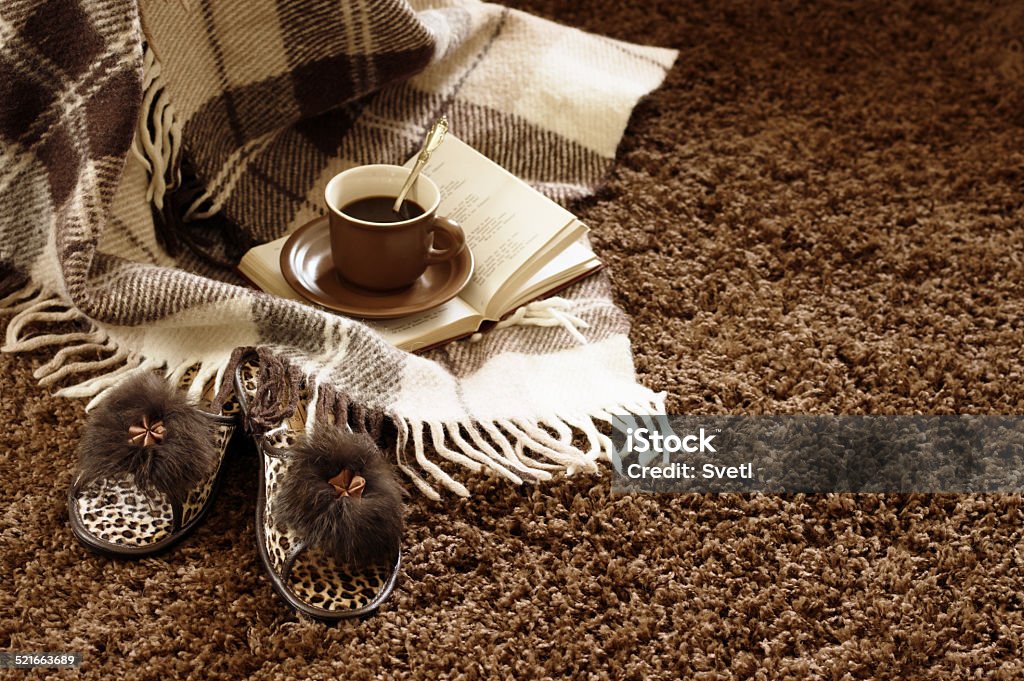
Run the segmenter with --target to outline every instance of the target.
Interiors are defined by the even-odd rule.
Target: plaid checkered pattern
[[[68,396],[101,399],[106,390],[133,372],[160,368],[173,379],[198,364],[195,394],[208,379],[222,385],[236,348],[259,346],[266,361],[287,364],[291,383],[306,385],[313,399],[312,421],[345,407],[397,432],[396,461],[422,490],[434,496],[437,484],[465,494],[454,472],[488,466],[512,480],[549,478],[552,469],[589,469],[609,445],[592,423],[616,411],[656,411],[660,398],[634,382],[625,316],[611,302],[607,281],[597,276],[568,292],[569,311],[589,322],[586,345],[558,328],[512,327],[489,333],[478,343],[457,342],[419,358],[393,349],[360,323],[244,288],[231,270],[216,266],[325,212],[321,199],[326,181],[345,168],[368,162],[402,162],[415,151],[429,125],[444,112],[460,137],[552,197],[563,202],[587,194],[608,170],[635,101],[660,83],[675,56],[674,52],[611,41],[487,3],[454,0],[421,6],[396,0],[160,0],[14,1],[0,7],[0,305],[10,314],[5,351],[53,348],[53,357],[36,375]],[[591,439],[589,452],[572,446],[573,432]]]

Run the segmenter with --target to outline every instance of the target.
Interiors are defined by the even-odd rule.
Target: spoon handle
[[[399,213],[402,205],[416,179],[433,152],[443,140],[448,130],[448,122],[446,116],[442,115],[434,124],[429,131],[416,163],[401,190],[392,208],[395,213]]]
[[[400,213],[400,209],[410,190],[426,162],[426,159],[421,156],[414,166],[403,186],[391,209],[396,213]]]

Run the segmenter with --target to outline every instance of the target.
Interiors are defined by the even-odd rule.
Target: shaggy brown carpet
[[[1024,678],[1024,568],[1021,496],[714,496],[614,497],[607,476],[574,478],[537,488],[479,479],[470,500],[411,501],[401,583],[378,617],[332,627],[297,620],[275,597],[258,564],[253,544],[254,459],[235,457],[211,520],[180,548],[162,557],[127,563],[98,557],[78,546],[67,527],[64,499],[83,407],[52,398],[30,378],[42,356],[2,357],[0,419],[0,650],[85,651],[82,678],[532,678],[697,679]],[[1021,413],[1024,409],[1024,11],[1018,3],[790,2],[737,0],[723,3],[527,0],[519,7],[621,39],[678,47],[682,55],[665,86],[638,109],[609,183],[578,209],[615,278],[618,300],[633,314],[638,369],[647,385],[669,391],[671,411],[712,413]]]

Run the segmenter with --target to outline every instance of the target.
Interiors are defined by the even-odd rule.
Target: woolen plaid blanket
[[[396,463],[423,492],[435,497],[441,487],[466,495],[459,471],[489,468],[515,482],[548,479],[555,471],[593,470],[611,444],[595,423],[617,413],[657,413],[662,397],[636,383],[628,340],[628,319],[612,302],[607,279],[596,276],[567,291],[559,301],[515,317],[533,324],[511,324],[417,357],[394,349],[357,321],[248,289],[230,268],[247,248],[282,235],[324,212],[322,190],[333,174],[359,163],[402,163],[415,152],[431,122],[446,113],[454,133],[549,196],[564,203],[589,193],[607,172],[635,101],[660,84],[676,53],[587,34],[495,5],[470,1],[308,0],[14,0],[0,5],[0,306],[9,316],[4,351],[48,350],[50,356],[34,375],[63,396],[102,399],[105,391],[136,372],[162,370],[172,381],[197,371],[190,390],[195,399],[211,380],[223,395],[230,387],[230,367],[244,348],[258,348],[267,409],[277,418],[307,400],[308,426],[339,418],[388,440]],[[547,324],[551,307],[573,330]]]

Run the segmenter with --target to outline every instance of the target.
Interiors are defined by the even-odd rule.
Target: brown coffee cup
[[[406,199],[422,210],[422,214],[394,221],[366,216],[356,217],[345,212],[346,208],[375,197],[386,197],[393,204],[410,172],[408,168],[391,165],[367,165],[349,169],[331,179],[325,190],[326,203],[329,209],[330,244],[334,266],[340,276],[351,284],[372,291],[390,291],[410,286],[420,277],[428,266],[449,260],[460,254],[466,246],[463,230],[454,221],[436,214],[441,196],[437,185],[423,174],[419,176]],[[439,248],[437,233],[443,234],[445,248]]]

